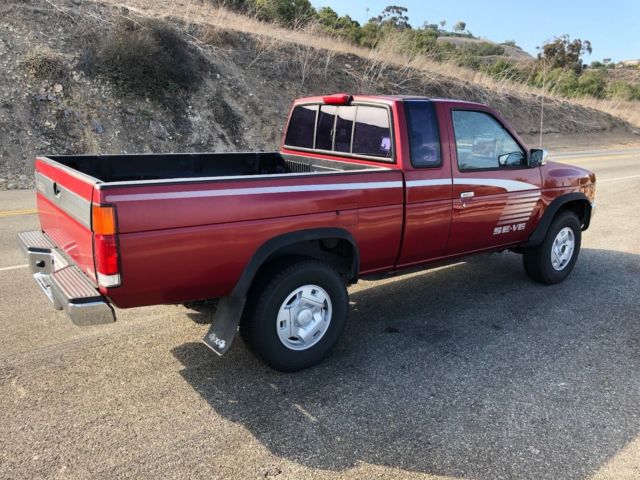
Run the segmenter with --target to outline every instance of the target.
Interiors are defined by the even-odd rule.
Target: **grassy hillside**
[[[6,0],[0,7],[0,133],[0,188],[29,187],[34,155],[49,154],[277,149],[291,100],[298,96],[340,91],[453,97],[490,103],[513,122],[519,133],[536,140],[540,123],[540,93],[505,81],[500,82],[474,71],[417,58],[401,58],[386,47],[372,51],[303,31],[282,29],[196,1],[185,0],[181,3],[131,0],[124,6],[114,1],[48,0]],[[600,110],[555,98],[546,98],[544,132],[547,137],[562,135],[633,137],[634,126]]]

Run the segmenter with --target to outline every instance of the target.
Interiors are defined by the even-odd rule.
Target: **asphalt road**
[[[519,256],[509,253],[476,257],[449,267],[379,282],[363,282],[351,290],[351,315],[345,336],[333,356],[315,368],[295,374],[279,374],[261,365],[237,340],[227,357],[217,358],[199,343],[213,312],[171,305],[120,312],[117,324],[78,328],[53,309],[30,277],[13,239],[20,230],[37,228],[32,192],[0,192],[0,478],[338,478],[599,479],[640,478],[640,150],[629,151],[564,154],[556,158],[592,168],[598,175],[596,218],[583,238],[583,249],[573,275],[563,284],[547,288],[531,282],[524,275]]]

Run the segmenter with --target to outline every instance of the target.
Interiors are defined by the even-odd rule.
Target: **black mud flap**
[[[203,343],[219,355],[223,355],[230,347],[236,335],[241,317],[245,306],[246,297],[224,297],[219,300],[212,324],[203,339]]]

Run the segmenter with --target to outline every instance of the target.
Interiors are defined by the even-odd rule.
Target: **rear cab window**
[[[303,105],[295,107],[292,113],[285,139],[285,144],[296,147],[305,148],[313,148],[314,142],[314,134],[318,109],[318,105]]]
[[[329,105],[321,105],[318,117],[316,131],[316,144],[310,148],[314,148],[324,150],[332,150],[333,146],[333,135],[336,110],[337,112],[337,107]]]
[[[390,117],[390,109],[383,105],[354,104],[350,105],[313,105],[297,105],[292,112],[285,138],[285,147],[296,149],[333,153],[343,156],[363,157],[364,158],[389,162],[393,162],[393,141]]]
[[[391,158],[391,132],[388,113],[387,109],[369,106],[358,106],[356,114],[355,126],[353,134],[353,146],[352,153],[387,158]]]

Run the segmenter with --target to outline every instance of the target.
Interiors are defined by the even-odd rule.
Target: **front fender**
[[[522,247],[533,247],[541,244],[544,240],[548,230],[553,220],[559,211],[568,204],[574,202],[580,202],[584,204],[584,214],[581,220],[582,224],[582,230],[586,230],[589,226],[592,213],[592,205],[587,196],[581,192],[575,192],[562,195],[553,200],[546,209],[536,228],[527,241]]]

